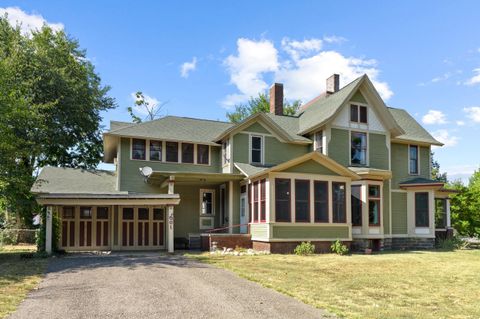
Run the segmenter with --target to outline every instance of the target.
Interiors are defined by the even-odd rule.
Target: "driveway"
[[[269,289],[264,288],[257,284],[238,277],[233,273],[185,258],[179,255],[167,256],[156,253],[117,254],[106,256],[96,256],[82,255],[57,258],[50,262],[46,276],[37,290],[31,292],[11,318],[169,318],[319,318],[327,318],[326,313]]]

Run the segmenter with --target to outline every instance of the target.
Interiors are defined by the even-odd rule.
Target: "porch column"
[[[168,252],[173,254],[174,250],[174,207],[172,206],[168,206],[167,209],[167,218],[168,226],[167,230],[168,234]],[[175,180],[174,176],[170,176],[169,178],[168,185],[168,194],[174,194],[174,184]]]
[[[229,215],[228,222],[229,232],[230,234],[233,233],[233,191],[233,181],[229,181],[229,185],[228,194],[229,198],[228,202],[229,210]]]
[[[46,215],[46,221],[45,219],[46,225],[46,232],[45,237],[46,235],[45,242],[45,250],[47,254],[51,254],[52,252],[52,210],[53,210],[52,206],[47,206]]]
[[[450,204],[450,200],[448,197],[446,200],[446,226],[447,228],[451,228],[451,219]]]

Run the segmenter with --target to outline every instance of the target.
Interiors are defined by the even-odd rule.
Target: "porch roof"
[[[415,187],[417,188],[421,187],[426,188],[438,189],[438,190],[442,189],[445,183],[426,178],[420,177],[418,177],[399,183],[400,188],[411,188]]]
[[[153,171],[151,175],[147,179],[148,182],[153,184],[160,185],[165,188],[168,184],[169,176],[174,176],[174,180],[176,185],[178,184],[182,185],[215,184],[223,183],[229,181],[239,181],[244,179],[244,175],[240,174],[220,173],[213,173],[191,172],[167,171]]]

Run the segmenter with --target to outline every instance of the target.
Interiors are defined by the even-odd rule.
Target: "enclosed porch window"
[[[332,192],[333,214],[333,223],[346,223],[346,187],[345,183],[333,182],[332,185]]]

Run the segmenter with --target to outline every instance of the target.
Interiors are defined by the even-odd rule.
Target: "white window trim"
[[[408,175],[413,176],[418,176],[421,174],[420,169],[420,146],[416,144],[408,144],[407,153],[408,151]],[[410,166],[410,148],[411,146],[415,146],[417,149],[417,173],[411,173]]]
[[[348,143],[349,151],[349,166],[368,167],[370,166],[369,150],[370,145],[369,140],[369,131],[360,129],[352,129],[354,130],[349,130],[349,145]],[[351,145],[352,141],[351,142],[352,132],[363,133],[367,134],[366,135],[366,164],[364,165],[353,165],[351,161],[352,161],[352,149]]]
[[[264,135],[258,134],[249,134],[249,163],[252,164],[257,164],[264,165],[265,161],[264,159],[265,151],[265,146],[264,139],[265,141]],[[257,137],[261,139],[261,150],[260,148],[261,154],[261,162],[257,163],[258,162],[252,162],[252,139],[253,137]]]
[[[202,217],[211,217],[215,216],[215,189],[200,189],[199,192],[200,196],[199,201],[199,215]],[[212,214],[203,214],[202,211],[202,202],[203,194],[205,193],[211,193],[212,195]]]

